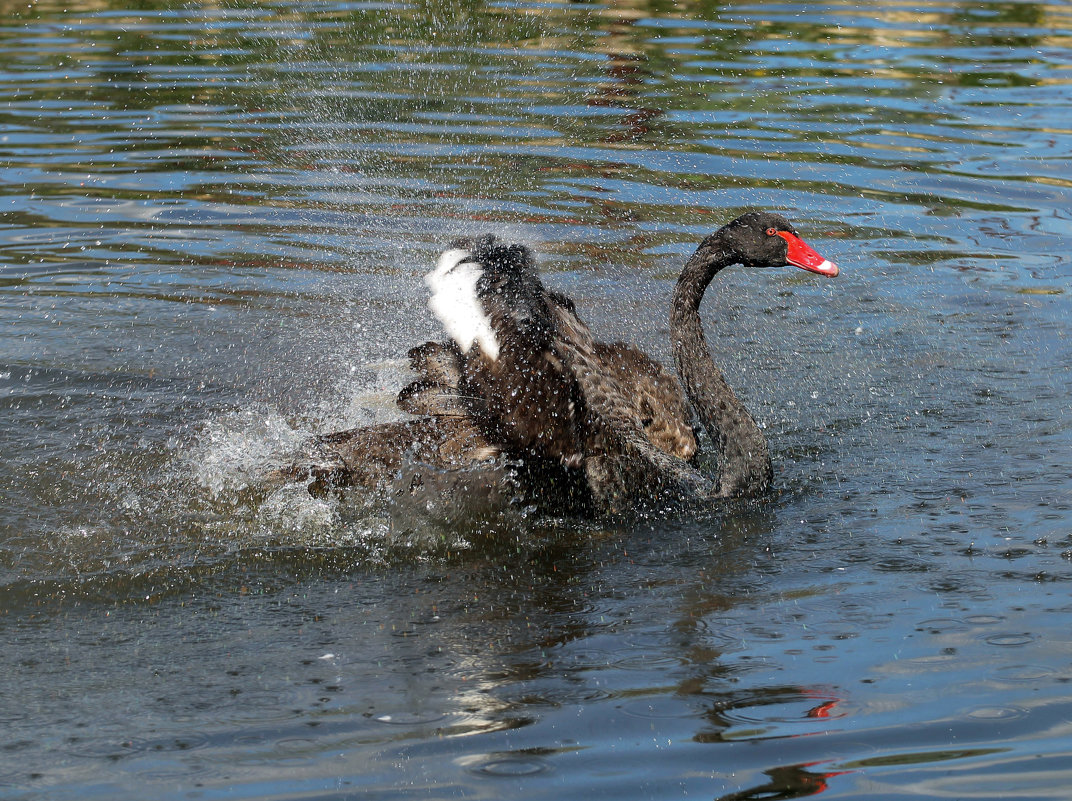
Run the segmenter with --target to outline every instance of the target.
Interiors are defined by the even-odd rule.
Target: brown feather
[[[619,401],[641,424],[651,444],[657,448],[687,461],[693,457],[697,450],[696,435],[690,423],[691,414],[679,382],[662,365],[635,348],[620,342],[608,343],[594,342],[594,353],[602,372],[613,375],[625,392]]]
[[[451,470],[494,459],[500,454],[498,447],[486,439],[466,417],[440,416],[393,422],[322,435],[306,444],[303,458],[279,474],[286,479],[307,481],[320,488],[355,486],[373,488],[390,483],[399,469],[407,462],[419,462],[438,469]]]

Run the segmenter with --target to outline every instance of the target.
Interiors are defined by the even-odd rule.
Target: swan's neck
[[[739,260],[724,247],[717,233],[705,241],[687,263],[678,280],[672,303],[670,326],[675,362],[689,399],[715,446],[718,463],[718,494],[726,497],[761,492],[769,486],[772,478],[772,467],[765,438],[748,411],[737,397],[713,362],[699,315],[699,305],[709,284],[719,271]]]

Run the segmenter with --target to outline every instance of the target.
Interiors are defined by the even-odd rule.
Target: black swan
[[[500,476],[506,463],[531,496],[561,499],[597,513],[614,514],[642,505],[749,495],[765,491],[772,478],[772,465],[764,435],[711,360],[698,310],[707,286],[721,269],[736,264],[753,267],[796,266],[825,276],[836,277],[839,268],[807,245],[783,216],[756,211],[737,218],[703,240],[678,277],[670,314],[672,349],[681,384],[657,362],[628,345],[596,342],[568,297],[545,288],[538,277],[532,252],[524,246],[503,244],[492,236],[454,241],[425,279],[431,291],[429,306],[451,338],[447,343],[427,342],[407,354],[418,379],[401,390],[397,403],[412,419],[320,436],[308,444],[304,460],[283,471],[287,477],[308,480],[311,488],[351,485],[375,486],[399,481],[398,470],[408,464],[422,464],[445,472],[480,465],[495,466],[489,475]],[[692,464],[697,448],[690,406],[714,443],[718,473],[707,477]]]

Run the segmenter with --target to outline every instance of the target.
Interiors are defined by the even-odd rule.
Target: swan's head
[[[768,212],[751,212],[737,218],[718,232],[722,247],[729,248],[743,265],[751,267],[771,267],[794,266],[829,277],[837,276],[839,272],[837,265],[822,256],[800,238],[790,222],[780,215]]]

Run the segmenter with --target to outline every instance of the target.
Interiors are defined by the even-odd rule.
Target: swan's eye
[[[777,232],[776,228],[772,227],[766,229],[766,235],[769,236],[774,236],[778,233]]]

